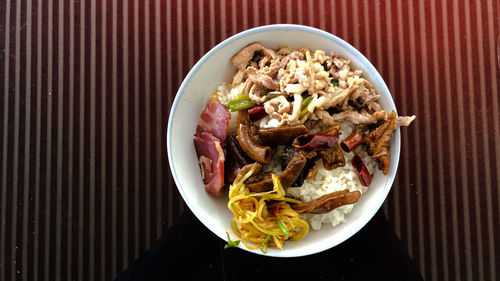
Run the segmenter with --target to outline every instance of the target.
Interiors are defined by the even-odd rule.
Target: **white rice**
[[[219,86],[217,88],[217,95],[220,103],[225,105],[231,100],[235,98],[239,95],[240,88],[245,85],[243,84],[245,83],[240,83],[235,87],[231,89],[231,85],[225,82],[224,82]]]
[[[272,118],[268,115],[266,117],[262,118],[259,122],[259,127],[262,128],[270,128],[279,126],[279,125],[281,122],[279,120]]]

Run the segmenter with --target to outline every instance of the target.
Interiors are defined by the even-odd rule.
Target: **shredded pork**
[[[320,123],[326,127],[343,122],[350,122],[358,126],[370,126],[370,128],[387,127],[388,121],[393,129],[403,126],[409,126],[416,116],[401,116],[389,115],[378,102],[379,96],[371,83],[363,77],[362,71],[351,68],[350,61],[333,52],[328,55],[322,50],[312,50],[307,48],[295,49],[283,46],[275,50],[267,48],[260,43],[254,42],[245,47],[232,57],[231,61],[238,69],[227,92],[232,97],[218,97],[226,103],[237,96],[247,95],[254,104],[263,104],[268,116],[261,121],[261,126],[270,127],[281,127],[294,126],[302,124],[308,125]],[[387,169],[386,157],[381,157],[380,153],[374,153],[384,171]],[[387,130],[383,139],[384,147],[389,144],[392,130]],[[338,149],[327,154],[323,152],[325,162],[333,159]],[[370,144],[381,143],[375,138],[370,138]],[[307,97],[307,103],[304,108],[303,102]]]

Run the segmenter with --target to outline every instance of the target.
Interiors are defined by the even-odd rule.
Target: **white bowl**
[[[227,195],[218,198],[207,194],[204,188],[193,143],[193,137],[199,117],[211,93],[224,81],[230,82],[236,68],[230,63],[230,58],[242,48],[253,42],[260,42],[267,47],[274,48],[284,45],[295,47],[307,47],[313,50],[318,49],[324,50],[328,54],[332,51],[350,60],[353,67],[362,70],[365,78],[373,84],[380,97],[379,102],[386,111],[396,110],[394,102],[384,81],[372,64],[355,48],[341,39],[329,33],[315,28],[298,25],[269,25],[251,29],[232,36],[216,46],[200,59],[185,78],[178,91],[169,116],[167,139],[168,158],[172,174],[179,191],[188,206],[201,222],[220,238],[227,241],[226,231],[230,233],[232,239],[237,239],[230,226],[232,214],[227,207]],[[349,238],[362,228],[374,215],[383,203],[392,185],[398,165],[400,149],[400,133],[398,128],[393,136],[390,150],[391,163],[388,175],[383,175],[379,170],[375,173],[372,183],[368,190],[360,199],[344,222],[334,227],[324,224],[319,231],[311,230],[305,238],[299,241],[288,241],[283,250],[272,248],[264,255],[280,257],[293,257],[314,254],[336,246]],[[264,254],[259,250],[248,250],[241,243],[240,248],[259,254]]]

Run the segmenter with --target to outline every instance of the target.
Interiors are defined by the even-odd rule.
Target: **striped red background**
[[[203,54],[230,35],[255,26],[277,23],[294,23],[314,26],[333,33],[355,46],[373,62],[388,84],[400,113],[418,115],[411,127],[402,129],[402,151],[398,175],[383,209],[427,280],[496,280],[500,278],[500,189],[500,135],[499,108],[500,6],[498,1],[417,1],[291,1],[204,1],[200,0],[174,1],[126,1],[4,0],[0,2],[0,183],[0,280],[109,280],[152,244],[167,227],[173,223],[184,208],[168,170],[165,137],[168,114],[177,89],[188,71]]]

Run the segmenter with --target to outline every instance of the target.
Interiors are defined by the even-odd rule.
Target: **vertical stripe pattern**
[[[417,114],[417,119],[411,127],[402,129],[402,149],[397,177],[383,209],[409,253],[413,257],[426,280],[497,280],[500,275],[500,239],[497,233],[500,228],[500,90],[500,5],[499,1],[435,0],[357,1],[334,0],[307,1],[295,0],[228,0],[118,1],[4,0],[0,5],[0,280],[110,280],[150,246],[178,217],[185,207],[170,174],[166,152],[167,119],[178,87],[196,61],[219,42],[248,28],[273,23],[295,23],[317,27],[337,35],[356,47],[374,64],[388,84],[400,114]]]

